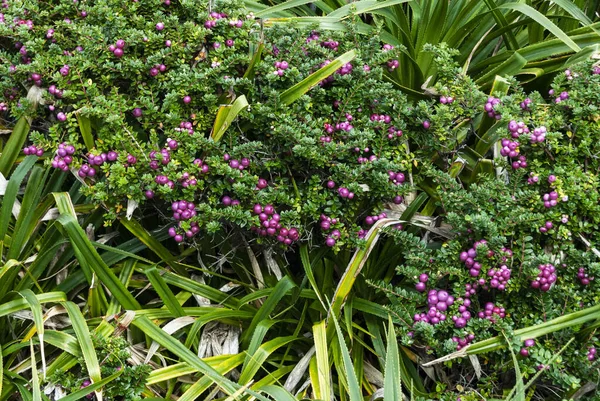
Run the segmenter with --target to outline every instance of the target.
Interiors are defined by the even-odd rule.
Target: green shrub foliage
[[[550,92],[526,95],[512,79],[510,93],[483,94],[452,60],[453,52],[444,46],[429,47],[437,66],[437,81],[425,100],[409,101],[386,77],[400,67],[397,60],[400,50],[352,31],[341,33],[286,26],[265,27],[234,2],[222,2],[209,11],[208,2],[148,0],[134,2],[104,1],[6,1],[0,20],[0,86],[2,115],[9,121],[26,114],[33,118],[33,130],[24,152],[44,157],[44,162],[82,181],[82,191],[104,209],[106,226],[125,215],[128,207],[143,224],[168,226],[173,240],[192,248],[201,238],[234,233],[254,242],[292,249],[300,241],[338,250],[361,246],[366,230],[394,204],[401,203],[418,185],[429,193],[438,214],[451,229],[448,236],[407,225],[386,231],[400,249],[395,283],[371,283],[389,295],[391,308],[401,325],[403,342],[428,359],[454,351],[474,342],[536,324],[599,303],[600,186],[600,68],[587,61],[557,75]],[[544,377],[566,391],[598,378],[595,332],[573,328],[536,339],[534,343],[517,338],[512,345],[529,377],[544,368]],[[486,374],[478,381],[482,395],[497,394],[511,367],[503,350],[483,356]],[[357,56],[290,104],[281,94],[351,49]],[[469,362],[449,371],[464,388],[475,386]],[[215,123],[241,104],[241,109],[221,138],[216,137]],[[574,335],[578,340],[553,365],[546,366],[552,355]],[[69,378],[74,390],[82,378]],[[453,169],[462,166],[460,177]]]
[[[279,27],[263,29],[255,19],[228,1],[211,13],[202,2],[176,2],[166,5],[161,1],[127,2],[107,1],[88,3],[65,3],[50,6],[32,1],[27,7],[8,6],[0,35],[12,40],[1,58],[11,61],[2,65],[2,89],[8,96],[4,102],[14,116],[33,110],[32,97],[37,104],[32,142],[46,153],[48,164],[72,171],[86,183],[83,191],[106,209],[107,224],[125,213],[127,202],[137,202],[142,216],[151,208],[161,215],[178,242],[193,243],[197,235],[232,229],[262,241],[279,242],[284,246],[316,236],[315,241],[338,247],[359,242],[362,219],[388,202],[399,202],[406,192],[410,162],[402,132],[411,112],[403,95],[383,79],[397,52],[375,38]],[[282,102],[280,94],[350,49],[358,55],[291,105]],[[249,103],[219,141],[211,138],[219,106],[230,104],[244,95]],[[86,143],[82,131],[92,129],[94,144]],[[180,216],[190,203],[193,216]],[[24,24],[9,23],[15,18]]]

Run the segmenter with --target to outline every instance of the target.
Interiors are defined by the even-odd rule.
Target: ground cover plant
[[[598,158],[600,65],[592,48],[549,60],[547,74],[560,69],[550,86],[528,92],[503,69],[487,71],[484,77],[463,67],[465,50],[422,43],[421,61],[434,76],[416,97],[416,82],[399,84],[407,54],[406,42],[393,41],[370,12],[399,12],[397,2],[360,2],[331,13],[330,20],[261,19],[307,3],[297,0],[265,10],[255,3],[178,1],[16,2],[3,2],[0,35],[4,126],[12,130],[0,154],[3,194],[0,215],[2,250],[0,318],[8,329],[0,333],[0,400],[25,399],[277,399],[399,399],[401,391],[414,399],[593,399],[597,381],[599,242]],[[584,18],[565,1],[559,7]],[[488,47],[474,58],[484,61]]]

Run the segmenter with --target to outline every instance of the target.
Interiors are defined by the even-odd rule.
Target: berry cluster
[[[564,72],[565,75],[567,80],[572,80],[575,78],[579,77],[579,74],[575,72],[574,74],[570,69],[566,69]]]
[[[35,145],[31,145],[23,148],[23,153],[26,155],[34,155],[40,157],[43,155],[44,150],[41,148],[35,146]]]
[[[166,65],[162,64],[157,64],[150,68],[149,73],[151,77],[156,77],[159,73],[164,72],[165,72],[167,68]]]
[[[53,168],[58,168],[64,171],[69,171],[69,166],[73,160],[73,155],[75,152],[75,147],[64,142],[58,145],[56,154],[51,164]]]
[[[514,120],[511,120],[508,125],[508,128],[511,134],[512,138],[519,138],[520,135],[529,133],[530,132],[528,127],[527,127],[523,121],[518,122]]]
[[[579,268],[578,271],[577,276],[580,281],[581,284],[584,285],[589,285],[592,280],[593,282],[594,278],[595,277],[590,277],[588,273],[587,274],[585,268]]]
[[[595,347],[591,347],[588,349],[587,358],[590,361],[592,361],[596,359],[596,349]]]
[[[225,18],[228,16],[224,13],[212,12],[210,14],[210,19],[206,20],[204,24],[205,28],[210,29],[214,28],[217,24],[217,20]],[[238,21],[236,21],[233,26],[237,26]],[[239,27],[244,23],[240,20],[239,22],[241,23]]]
[[[156,170],[160,167],[160,164],[167,165],[170,161],[170,152],[168,148],[164,148],[159,151],[151,151],[149,154],[150,161],[149,166],[151,169]]]
[[[505,308],[500,307],[491,302],[487,302],[485,305],[484,310],[478,312],[478,317],[484,319],[490,320],[491,322],[495,323],[497,318],[506,318],[506,313]]]
[[[469,269],[469,274],[473,277],[479,276],[482,267],[481,263],[475,260],[477,256],[477,251],[476,249],[479,244],[485,244],[488,242],[483,239],[482,240],[476,241],[471,248],[466,251],[461,252],[459,257],[462,262],[464,262],[465,266]]]
[[[387,216],[388,215],[384,212],[383,212],[378,215],[368,216],[365,219],[365,224],[369,225],[369,226],[374,224],[374,223],[380,219],[386,218]]]
[[[456,350],[460,350],[470,344],[475,338],[474,334],[469,334],[463,338],[455,337],[457,336],[452,337],[452,341],[456,343],[457,343]]]
[[[231,159],[230,155],[226,154],[224,156],[224,160],[229,162],[228,164],[230,168],[236,169],[242,171],[246,168],[250,166],[250,161],[249,159],[244,157],[240,160],[235,159]]]
[[[235,199],[233,199],[229,196],[226,195],[222,197],[221,201],[223,205],[227,207],[232,206],[238,206],[242,203],[239,200]]]
[[[355,195],[354,193],[349,190],[349,189],[344,187],[340,187],[339,189],[338,187],[338,193],[342,198],[353,199]]]
[[[169,236],[171,236],[175,241],[179,243],[183,242],[184,236],[191,239],[194,235],[199,234],[200,228],[196,222],[192,221],[189,229],[185,231],[181,230],[180,232],[183,232],[183,235],[178,233],[178,229],[175,227],[170,227],[168,231]],[[178,227],[181,228],[182,226],[182,221],[178,221]]]
[[[256,232],[261,236],[276,237],[277,241],[286,245],[290,245],[299,239],[299,231],[295,228],[284,228],[280,222],[280,215],[276,213],[274,207],[269,204],[263,206],[259,204],[255,204],[253,208],[254,214],[258,215],[260,222],[260,226],[255,226],[251,227],[251,230]]]
[[[274,65],[276,69],[274,72],[275,75],[282,76],[284,75],[284,71],[288,69],[289,65],[287,61],[276,61],[274,64]]]
[[[535,340],[531,339],[528,339],[524,341],[524,346],[525,347],[521,348],[520,353],[522,356],[527,357],[529,356],[529,348],[531,348],[535,346]]]
[[[520,104],[521,109],[526,111],[530,111],[529,107],[532,103],[532,100],[529,98],[525,98]]]
[[[543,203],[546,208],[550,208],[556,206],[558,202],[558,194],[556,191],[552,191],[548,193],[547,193],[542,196]]]
[[[181,183],[182,187],[187,188],[191,186],[195,186],[197,185],[197,181],[195,177],[191,176],[188,172],[184,172],[179,180]]]
[[[306,43],[309,43],[313,41],[319,40],[320,37],[318,32],[316,31],[312,31],[310,35],[306,38]]]
[[[48,88],[48,92],[57,98],[61,99],[63,95],[63,91],[57,88],[56,85],[50,85]]]
[[[179,200],[181,201],[176,201],[172,203],[171,208],[173,212],[173,218],[177,221],[184,221],[188,220],[196,215],[197,213],[195,209],[195,204],[192,202],[188,202],[184,200]]]
[[[157,184],[161,185],[165,185],[172,189],[175,187],[175,183],[166,176],[164,175],[157,175],[154,180]]]
[[[175,130],[179,132],[183,132],[187,131],[189,135],[192,135],[194,132],[192,123],[188,121],[182,121],[177,129],[176,127]]]
[[[352,73],[353,67],[351,63],[345,63],[341,68],[336,71],[336,73],[343,76],[343,75],[347,75]]]
[[[501,102],[499,98],[493,97],[488,97],[486,104],[484,105],[484,109],[487,113],[489,117],[494,118],[497,120],[501,120],[501,114],[495,110],[496,106]]]
[[[67,64],[66,64],[61,67],[59,71],[61,75],[65,77],[69,75],[70,70],[70,66]]]
[[[124,49],[126,44],[124,40],[120,39],[116,41],[114,45],[113,44],[109,45],[108,50],[113,53],[114,57],[121,58],[124,54]]]
[[[537,268],[540,270],[537,276],[531,283],[531,287],[534,288],[539,289],[544,292],[548,291],[551,288],[552,284],[556,282],[557,278],[555,273],[556,269],[552,264],[548,263],[549,264],[540,264]]]
[[[446,316],[443,312],[447,310],[449,306],[454,305],[454,297],[448,294],[448,292],[443,290],[437,290],[433,289],[428,292],[428,303],[429,309],[427,313],[415,314],[413,318],[415,322],[422,322],[434,325],[446,320]]]
[[[562,91],[555,99],[555,103],[557,103],[557,104],[563,101],[568,99],[569,97],[569,95],[567,91]]]
[[[328,40],[326,41],[322,41],[320,44],[322,47],[332,49],[330,50],[337,51],[338,47],[339,47],[339,43],[338,41]]]
[[[530,185],[532,185],[539,182],[539,176],[534,174],[533,172],[530,172],[529,176],[527,179],[527,183]]]
[[[517,158],[517,160],[513,160],[511,164],[512,168],[516,170],[516,169],[523,168],[527,167],[526,157],[522,155],[519,155],[519,147],[518,149],[519,143],[516,141],[512,141],[506,138],[501,141],[502,147],[500,151],[501,155],[505,157],[509,157],[513,159]]]
[[[399,67],[399,61],[396,59],[394,59],[387,62],[388,69],[390,72],[394,70]]]
[[[505,290],[507,283],[511,276],[511,270],[506,266],[508,265],[503,264],[497,269],[490,269],[487,274],[490,278],[490,286],[497,289],[501,291]]]
[[[42,84],[42,78],[40,74],[38,73],[32,73],[30,76],[29,80],[34,82],[33,83],[37,86],[40,87]]]
[[[359,164],[370,162],[377,160],[377,157],[373,154],[368,157],[360,156],[359,156],[357,160]],[[361,152],[361,148],[355,147],[353,152],[359,153],[363,152],[368,154],[371,150],[369,147],[365,148]]]
[[[541,126],[539,127],[534,129],[530,136],[530,141],[532,144],[536,143],[540,143],[544,141],[547,130],[545,126]]]
[[[450,104],[454,102],[454,97],[450,96],[441,96],[439,100],[441,104]]]
[[[539,228],[539,231],[542,233],[546,233],[554,227],[552,222],[550,221],[546,221],[544,225]]]
[[[402,185],[405,181],[405,174],[401,172],[395,172],[390,170],[389,172],[388,170],[389,181],[395,185]]]
[[[426,289],[426,284],[429,278],[428,274],[426,273],[421,273],[418,278],[419,282],[415,285],[416,290],[420,292],[424,292]]]

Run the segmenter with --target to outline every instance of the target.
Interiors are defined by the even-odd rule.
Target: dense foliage
[[[259,24],[231,5],[224,5],[217,11],[199,10],[192,4],[153,4],[157,10],[147,15],[148,6],[109,2],[85,7],[79,3],[57,8],[61,18],[31,11],[31,28],[4,25],[4,36],[12,36],[14,48],[8,55],[13,64],[4,64],[4,93],[10,93],[9,107],[16,116],[31,108],[18,82],[26,81],[40,98],[33,126],[39,129],[31,135],[35,148],[52,155],[52,166],[64,170],[75,169],[88,186],[84,193],[107,208],[107,224],[126,211],[128,202],[134,202],[142,208],[140,215],[147,215],[146,202],[156,207],[158,214],[174,218],[171,232],[177,242],[190,241],[200,233],[213,234],[228,225],[256,231],[250,237],[267,236],[286,244],[311,238],[310,227],[317,226],[316,241],[331,245],[355,244],[362,234],[363,219],[369,214],[378,213],[384,202],[400,203],[407,190],[409,159],[402,131],[418,122],[411,122],[403,95],[382,79],[385,70],[395,68],[395,51],[374,37],[369,42],[358,36],[352,41],[345,35],[285,28],[261,29]],[[288,106],[281,93],[353,47],[359,55],[323,81],[307,95]],[[220,140],[216,141],[213,123],[221,104],[244,95],[250,104]],[[88,122],[93,129],[97,146],[87,149],[79,127]],[[21,8],[8,8],[5,19],[27,18]],[[111,20],[111,31],[102,34],[99,27]],[[249,49],[263,48],[254,59],[248,57]]]
[[[503,62],[507,49],[498,52],[502,68],[473,72],[463,65],[473,38],[460,37],[456,51],[430,33],[434,46],[419,40],[417,61],[410,40],[390,40],[390,26],[358,10],[396,11],[396,19],[409,10],[394,2],[358,2],[331,12],[331,20],[295,18],[280,24],[258,18],[238,1],[207,2],[162,0],[102,1],[4,1],[0,18],[0,110],[5,125],[14,129],[0,156],[0,170],[6,176],[0,218],[2,252],[0,321],[12,328],[0,331],[1,400],[40,398],[40,383],[48,396],[59,400],[65,393],[114,400],[235,395],[263,399],[362,399],[384,386],[386,401],[399,399],[400,383],[417,399],[525,399],[524,379],[532,379],[529,396],[552,399],[590,396],[598,380],[600,241],[600,66],[587,50],[568,59],[550,87],[526,92],[516,78],[495,76],[525,67]],[[473,60],[484,65],[495,44],[486,40]],[[267,9],[245,2],[264,15],[278,15],[285,7]],[[547,61],[548,73],[558,69],[559,51]],[[562,1],[559,5],[585,23],[586,17]],[[440,9],[428,3],[434,13],[454,13],[456,6]],[[464,1],[464,15],[483,9]],[[433,74],[418,94],[423,77],[413,72]],[[537,26],[528,26],[530,41]]]

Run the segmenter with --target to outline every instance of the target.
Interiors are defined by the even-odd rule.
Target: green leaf
[[[17,122],[9,138],[0,155],[0,172],[6,177],[10,172],[28,136],[30,128],[30,124],[27,117],[23,116]]]
[[[91,122],[89,118],[84,116],[83,116],[79,112],[75,113],[85,145],[88,151],[91,151],[95,146],[94,139],[93,139]]]
[[[16,312],[24,309],[28,307],[29,305],[25,299],[19,298],[19,299],[11,301],[5,303],[0,305],[0,317],[9,315]],[[62,292],[47,292],[40,294],[36,295],[36,297],[40,303],[48,303],[61,302],[66,301],[66,295]],[[1,293],[0,297],[2,297]]]
[[[203,376],[186,391],[177,401],[194,401],[212,385],[212,380],[207,376]],[[238,354],[233,356],[227,355],[227,359],[213,366],[219,374],[224,375],[232,370],[242,363],[243,359],[243,354]]]
[[[126,228],[137,238],[179,274],[183,276],[187,276],[186,269],[178,263],[174,261],[174,258],[170,251],[159,242],[156,237],[152,235],[135,219],[121,219],[120,222]]]
[[[505,28],[508,24],[504,16],[497,7],[494,0],[484,0],[486,4],[490,10],[496,22],[500,27]],[[519,48],[518,43],[512,31],[513,30],[508,29],[505,34],[504,37],[507,42],[507,46],[509,50],[515,50]]]
[[[37,369],[37,365],[35,357],[35,351],[33,345],[33,343],[30,339],[30,347],[31,363],[32,385],[31,383],[33,394],[33,398],[32,396],[33,401],[42,401],[39,376]]]
[[[3,240],[7,232],[12,215],[12,208],[17,196],[18,191],[25,177],[36,162],[37,157],[33,156],[27,156],[18,166],[10,178],[7,185],[5,193],[2,199],[2,208],[0,212],[0,240]]]
[[[243,78],[251,80],[254,79],[255,75],[255,70],[256,66],[260,63],[262,54],[262,52],[265,48],[264,43],[261,42],[255,52],[251,60],[245,73],[244,74]]]
[[[387,346],[386,359],[384,375],[384,401],[394,401],[402,399],[402,390],[400,366],[398,346],[393,323],[391,316],[390,316],[388,321]]]
[[[255,17],[260,18],[264,18],[289,9],[314,2],[314,0],[289,0],[282,3],[270,7],[255,13]]]
[[[343,334],[335,315],[331,315],[335,328],[342,358],[344,370],[343,373],[346,379],[348,385],[349,401],[363,401],[361,390],[354,369],[347,346],[344,340]]]
[[[519,3],[509,3],[507,4],[499,5],[498,8],[503,9],[508,9],[517,11],[532,19],[556,36],[560,40],[566,44],[571,49],[576,52],[580,51],[581,49],[569,36],[545,16],[527,4]]]
[[[377,10],[386,8],[412,1],[410,0],[387,0],[383,1],[375,0],[363,0],[349,3],[343,6],[338,8],[334,11],[327,14],[328,17],[335,17],[341,20],[351,15],[365,14]]]
[[[288,391],[281,387],[272,385],[266,385],[259,388],[260,391],[266,393],[271,396],[274,400],[279,401],[297,401],[297,399],[291,395]]]
[[[260,369],[264,369],[263,364],[266,362],[270,355],[280,348],[292,342],[300,339],[302,337],[292,336],[278,337],[274,339],[266,342],[259,347],[251,356],[249,363],[244,366],[239,378],[238,383],[244,385],[248,385]]]
[[[527,64],[527,60],[518,52],[514,52],[507,60],[493,68],[482,76],[477,79],[476,82],[479,85],[485,86],[485,83],[490,81],[491,77],[498,75],[503,76],[509,76],[513,75],[522,70],[523,67]]]
[[[69,214],[68,208],[64,208],[59,205],[59,210],[61,214],[57,221],[64,228],[75,251],[76,255],[82,266],[86,266],[92,270],[124,308],[133,310],[141,308],[140,304],[120,281],[110,268],[105,264],[87,237],[75,218]],[[68,198],[68,194],[64,193],[59,194],[53,193],[57,200],[57,204],[59,204],[58,199],[62,196]]]
[[[76,336],[80,344],[82,353],[90,379],[94,383],[100,382],[101,378],[101,373],[99,364],[89,330],[85,320],[78,306],[72,302],[60,302],[66,309]],[[99,401],[102,401],[102,391],[100,390],[95,393]]]
[[[352,50],[343,54],[334,60],[329,64],[321,68],[290,88],[283,92],[280,96],[281,102],[285,105],[289,105],[298,99],[324,79],[333,74],[344,65],[350,62],[356,57],[356,53]]]
[[[376,243],[379,237],[381,229],[387,226],[400,223],[397,219],[384,218],[379,220],[374,224],[365,237],[366,241],[366,246],[356,250],[343,275],[339,282],[334,294],[333,301],[329,310],[328,319],[333,316],[337,317],[340,313],[345,300],[350,293],[354,284]],[[328,325],[328,338],[331,338],[333,326]]]
[[[309,255],[308,250],[308,246],[304,243],[300,248],[301,263],[302,263],[307,278],[313,289],[323,308],[323,310],[327,310],[327,307],[319,289],[319,287],[316,282]]]
[[[0,344],[0,395],[2,395],[3,387],[4,373],[3,362],[4,364],[3,357],[2,344]]]
[[[166,307],[172,312],[174,316],[181,317],[185,315],[184,310],[171,290],[156,268],[156,265],[144,271],[149,280],[152,285],[152,287],[157,293],[163,302]]]
[[[512,401],[525,401],[525,395],[524,384],[522,375],[517,358],[513,350],[509,340],[504,332],[502,332],[507,344],[512,358],[515,371],[516,382],[515,389],[514,387],[516,393],[514,397],[508,398]]]
[[[249,105],[245,96],[241,95],[234,100],[232,104],[220,106],[217,113],[211,134],[212,139],[217,142],[221,139],[230,125],[241,111],[249,106]]]
[[[40,344],[40,350],[41,354],[42,366],[43,377],[45,380],[46,372],[46,364],[44,348],[44,322],[41,304],[32,290],[26,289],[19,292],[19,293],[26,301],[28,303],[33,315],[34,323],[37,331]]]
[[[280,301],[286,294],[289,290],[295,286],[292,280],[287,276],[280,280],[274,288],[271,294],[264,303],[255,315],[249,327],[244,333],[242,337],[242,343],[244,347],[248,347],[251,336],[259,323],[260,322],[268,318],[269,314],[276,308]]]
[[[313,383],[313,388],[315,392],[315,398],[326,401],[330,401],[332,388],[331,387],[331,373],[328,355],[328,345],[326,331],[326,321],[323,320],[313,326],[313,333],[315,348],[315,353],[317,372],[317,383]]]

